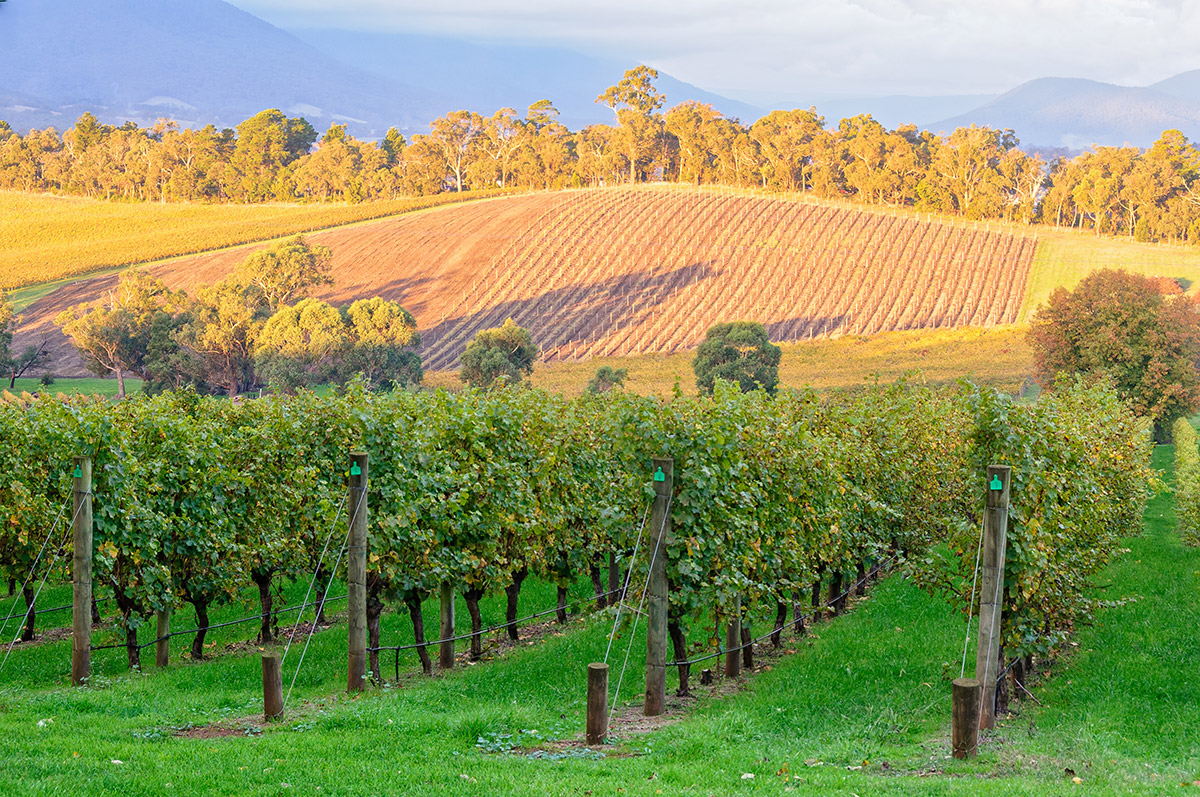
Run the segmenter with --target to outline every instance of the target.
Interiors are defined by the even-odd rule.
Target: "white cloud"
[[[659,67],[679,78],[717,91],[786,95],[942,94],[999,92],[1038,76],[1082,77],[1140,86],[1200,66],[1200,0],[744,0],[574,0],[438,0],[343,0],[336,4],[314,0],[234,0],[237,5],[285,27],[332,27],[446,34],[472,38],[558,45],[641,60]]]

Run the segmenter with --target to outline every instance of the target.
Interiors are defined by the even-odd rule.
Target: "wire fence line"
[[[347,599],[347,594],[336,597],[328,598],[323,601],[314,601],[285,608],[243,617],[238,619],[191,629],[176,631],[157,637],[153,640],[133,646],[140,650],[176,636],[192,634],[227,627],[258,620],[268,617],[275,617],[293,612],[300,611],[308,607]],[[126,642],[111,645],[91,646],[92,651],[115,649],[122,649],[130,647]]]
[[[689,666],[735,652],[741,651],[767,639],[781,632],[789,626],[793,626],[816,615],[818,611],[825,609],[844,598],[875,575],[900,558],[902,554],[898,553],[888,560],[873,567],[869,572],[839,595],[831,598],[814,610],[791,622],[773,627],[771,632],[750,640],[735,648],[728,648],[693,659],[677,660],[666,663],[665,667],[680,666]]]
[[[86,502],[80,501],[76,508],[67,532],[59,546],[52,550],[54,554],[49,563],[33,597],[32,605],[36,605],[36,601],[45,585],[47,580],[59,557],[65,551],[68,540],[73,533],[73,526]],[[18,630],[7,649],[3,660],[0,664],[0,671],[4,670],[12,650],[21,634],[22,629],[18,626]],[[45,547],[58,523],[57,518],[55,524],[39,552],[38,556],[39,560]],[[30,573],[30,579],[36,570],[37,561]],[[59,518],[61,518],[66,505],[65,501],[63,507],[59,514]],[[26,588],[29,582],[28,577],[22,591]]]
[[[33,579],[46,547],[58,526],[67,505],[71,498],[67,498],[63,503],[49,529],[45,538],[42,543],[26,577],[23,581],[19,592],[23,593]],[[15,615],[17,607],[15,599],[14,603],[9,613],[0,625],[0,638],[2,638],[8,623]],[[28,616],[27,612],[21,616]]]
[[[434,646],[446,642],[458,641],[503,630],[510,626],[568,609],[583,604],[621,593],[623,589],[619,588],[604,593],[583,597],[559,606],[514,619],[482,628],[477,632],[473,631],[445,638],[410,644],[394,646],[378,646],[365,648],[368,652],[387,651],[402,651]]]

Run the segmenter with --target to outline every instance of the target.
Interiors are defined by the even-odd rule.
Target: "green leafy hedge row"
[[[337,546],[346,534],[343,507],[351,449],[370,453],[369,620],[393,600],[416,606],[448,581],[474,605],[488,592],[508,591],[511,602],[530,573],[565,586],[589,577],[599,594],[610,554],[626,565],[653,494],[649,458],[672,455],[676,474],[668,564],[672,620],[688,652],[711,647],[718,630],[711,610],[740,598],[746,608],[781,609],[822,579],[841,579],[868,561],[906,551],[920,584],[946,592],[965,611],[989,462],[1008,463],[1014,468],[1006,586],[1005,647],[1012,652],[1048,651],[1093,604],[1083,594],[1088,578],[1118,550],[1118,538],[1136,527],[1149,484],[1149,434],[1107,387],[1076,385],[1028,407],[973,385],[941,390],[905,382],[822,398],[812,393],[744,394],[722,383],[713,397],[648,398],[615,392],[571,400],[534,390],[370,394],[353,385],[340,396],[302,395],[234,403],[182,393],[118,402],[66,397],[0,401],[0,575],[24,578],[54,515],[72,493],[71,459],[82,452],[95,458],[95,581],[99,594],[115,598],[130,643],[153,611],[190,602],[200,614],[256,585],[265,610],[271,606],[273,585],[312,574],[331,529]],[[634,567],[638,587],[646,566],[644,552]]]
[[[1200,545],[1200,453],[1198,453],[1196,432],[1186,418],[1179,418],[1173,426],[1173,437],[1175,445],[1175,466],[1174,470],[1175,484],[1175,507],[1178,530],[1185,541],[1193,545]]]

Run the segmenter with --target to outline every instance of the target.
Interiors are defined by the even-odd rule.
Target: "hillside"
[[[25,294],[44,294],[49,283],[123,266],[223,248],[285,235],[338,226],[463,201],[498,192],[470,192],[354,203],[191,204],[187,203],[120,203],[81,198],[0,190],[0,290],[15,292],[21,305]]]
[[[333,249],[335,284],[320,296],[338,304],[372,294],[400,301],[414,313],[423,338],[423,359],[431,370],[456,368],[459,355],[476,332],[512,318],[531,329],[548,362],[630,354],[670,353],[695,347],[713,322],[744,319],[763,321],[777,342],[894,330],[989,326],[1016,322],[1024,297],[1036,241],[1025,235],[927,220],[910,213],[889,214],[783,198],[657,185],[525,195],[465,205],[318,233],[312,239]],[[117,279],[110,273],[65,286],[28,306],[17,344],[50,336],[56,340],[54,371],[62,376],[80,372],[81,363],[53,325],[54,315],[71,304],[101,296]],[[170,261],[150,268],[171,286],[187,288],[221,279],[253,250],[245,247]]]

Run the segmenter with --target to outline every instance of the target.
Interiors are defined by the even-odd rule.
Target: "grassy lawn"
[[[930,382],[950,382],[965,376],[1012,393],[1020,391],[1033,372],[1033,355],[1025,339],[1024,327],[999,327],[990,329],[924,330],[883,333],[871,336],[854,336],[800,343],[781,344],[780,385],[798,388],[809,386],[821,390],[861,385],[877,378],[889,382],[916,370]],[[672,354],[597,358],[581,362],[536,363],[531,380],[535,386],[573,396],[580,394],[601,366],[629,369],[626,389],[643,394],[671,395],[676,382],[686,395],[697,392],[692,364],[694,350]],[[462,386],[456,372],[429,372],[425,384],[453,388]]]
[[[1200,247],[1139,243],[1128,238],[1098,237],[1089,232],[1072,230],[1056,230],[1051,227],[1037,227],[1038,245],[1031,270],[1025,299],[1019,321],[1026,323],[1038,306],[1044,303],[1056,287],[1071,289],[1091,271],[1105,268],[1118,269],[1149,276],[1182,277],[1192,282],[1189,293],[1200,290]]]
[[[673,709],[676,721],[647,733],[635,732],[621,710],[613,731],[620,742],[600,758],[545,741],[579,738],[583,725],[586,663],[603,659],[610,616],[581,617],[529,644],[506,647],[492,660],[429,680],[415,673],[415,655],[404,653],[400,683],[345,698],[345,626],[315,635],[284,721],[268,724],[261,720],[260,665],[251,625],[219,630],[212,636],[221,655],[207,664],[175,660],[169,670],[126,674],[121,651],[97,652],[97,683],[83,690],[68,687],[69,641],[16,649],[0,677],[0,777],[11,793],[46,794],[361,794],[723,794],[745,793],[938,794],[1166,794],[1200,777],[1200,675],[1195,629],[1200,622],[1200,551],[1182,548],[1175,538],[1169,497],[1163,495],[1146,512],[1146,535],[1129,538],[1130,552],[1101,576],[1103,598],[1125,601],[1102,611],[1096,624],[1080,629],[1073,649],[1034,690],[1043,707],[1026,700],[983,745],[980,759],[970,763],[948,760],[949,679],[957,674],[965,624],[938,598],[921,593],[898,573],[886,578],[846,616],[817,626],[811,636],[783,638],[792,655],[759,658],[767,666],[721,696],[702,696]],[[633,707],[640,702],[642,633],[637,634],[620,701]],[[172,729],[221,721],[236,734],[225,738],[179,738]],[[553,605],[553,589],[535,583],[522,592],[522,613]],[[411,638],[406,619],[391,610],[384,615],[384,644]],[[249,605],[223,609],[221,620],[254,612]],[[1159,447],[1156,466],[1169,469],[1171,448]],[[484,607],[486,624],[501,615],[493,598]],[[611,662],[620,662],[628,636],[619,639]],[[304,585],[290,586],[289,602],[300,602]],[[285,670],[285,687],[297,660],[294,646]],[[383,675],[393,679],[393,659],[383,658]],[[61,586],[43,604],[66,600]],[[432,600],[425,606],[427,627],[434,623]],[[1082,787],[1072,784],[1067,768],[1081,776]],[[190,640],[179,637],[172,648],[180,652]],[[190,622],[183,610],[174,627]]]
[[[95,378],[59,378],[50,386],[43,386],[37,378],[25,378],[17,379],[14,387],[10,392],[19,395],[24,392],[56,395],[60,393],[68,395],[84,394],[111,397],[117,394],[117,380],[97,377]],[[141,392],[142,380],[126,377],[125,382],[126,393],[130,395]],[[7,390],[7,382],[0,385]]]

